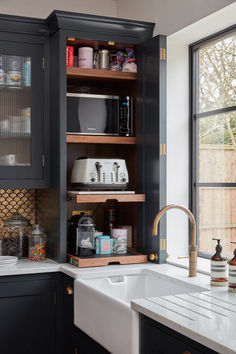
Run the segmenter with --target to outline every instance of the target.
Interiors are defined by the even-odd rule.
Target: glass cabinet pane
[[[16,56],[10,55],[0,55],[0,166],[31,166],[31,61],[31,57]]]

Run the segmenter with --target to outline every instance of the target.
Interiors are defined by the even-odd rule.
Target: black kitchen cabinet
[[[141,347],[140,354],[204,354],[216,354],[216,352],[198,343],[155,321],[143,315],[140,315],[140,319]]]
[[[63,354],[87,354],[91,353],[102,354],[109,354],[109,352],[78,328],[74,324],[74,279],[68,276],[63,274],[62,277],[62,304],[63,312],[62,310],[63,328]]]
[[[34,20],[27,18],[0,15],[0,188],[45,188],[49,187],[49,156],[50,158],[49,139],[50,126],[49,117],[49,97],[48,93],[50,82],[49,67],[49,50],[47,42],[47,37],[48,31],[42,20]]]
[[[61,353],[60,344],[60,337],[59,308],[60,304],[59,289],[60,274],[55,273],[47,274],[19,275],[20,276],[4,276],[0,277],[0,322],[1,326],[0,337],[0,350],[1,354],[11,354],[15,353],[22,354],[57,354]]]
[[[166,250],[161,239],[165,239],[165,216],[161,221],[159,231],[161,237],[152,237],[151,226],[155,215],[166,203],[166,56],[166,37],[161,35],[153,38],[154,23],[152,23],[66,12],[55,10],[46,20],[50,32],[51,84],[50,98],[51,106],[51,144],[52,148],[51,175],[52,188],[44,193],[44,199],[41,205],[44,211],[41,220],[52,236],[50,240],[53,244],[51,250],[50,257],[61,262],[66,262],[66,246],[67,220],[71,207],[66,203],[70,182],[70,178],[73,162],[78,156],[116,158],[123,158],[127,161],[130,177],[130,190],[134,190],[138,194],[146,194],[146,203],[121,203],[122,215],[120,225],[132,225],[133,235],[133,248],[143,254],[158,253],[158,262],[162,263],[166,261]],[[66,97],[67,92],[100,93],[134,97],[135,133],[135,143],[129,145],[110,143],[98,144],[94,143],[67,143],[67,102]],[[121,79],[112,81],[108,78],[93,77],[91,68],[90,73],[82,78],[69,74],[66,65],[66,45],[74,46],[76,56],[78,47],[85,45],[100,49],[109,45],[113,43],[115,49],[132,47],[136,50],[138,72],[136,78],[130,81]],[[80,210],[80,204],[72,207]],[[95,224],[100,226],[99,221]]]

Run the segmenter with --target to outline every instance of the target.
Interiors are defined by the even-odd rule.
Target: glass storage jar
[[[29,254],[28,256],[29,260],[36,261],[42,261],[46,259],[46,253],[47,237],[45,233],[43,231],[37,223],[36,225],[34,225],[31,233],[29,237]]]
[[[2,240],[2,255],[5,255],[21,257],[28,257],[28,238],[31,227],[29,221],[18,213],[14,213],[12,217],[4,221],[4,224],[2,228],[1,236]]]

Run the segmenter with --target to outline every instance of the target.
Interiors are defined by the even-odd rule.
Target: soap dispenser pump
[[[211,285],[214,286],[227,286],[227,262],[226,258],[222,257],[221,253],[222,251],[222,247],[220,244],[220,239],[212,239],[216,241],[217,241],[216,252],[211,258]]]
[[[229,280],[228,288],[229,292],[233,292],[236,293],[236,248],[234,251],[234,256],[229,262],[229,277],[228,282]],[[230,243],[236,244],[236,242],[231,241],[233,242]]]

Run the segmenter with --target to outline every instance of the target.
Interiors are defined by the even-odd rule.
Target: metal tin
[[[93,48],[89,47],[80,47],[78,51],[78,61],[79,67],[84,68],[93,68]]]
[[[110,59],[110,52],[108,50],[104,49],[103,50],[99,50],[99,67],[100,69],[104,69],[108,70],[109,69]]]

